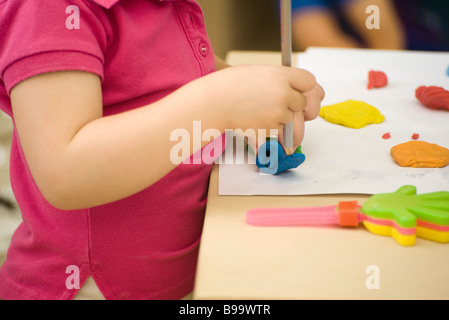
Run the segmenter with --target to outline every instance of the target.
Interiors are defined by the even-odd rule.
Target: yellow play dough
[[[385,118],[378,109],[362,101],[350,100],[322,107],[319,114],[323,118],[329,122],[356,129],[361,128],[369,124],[378,123],[383,122]]]

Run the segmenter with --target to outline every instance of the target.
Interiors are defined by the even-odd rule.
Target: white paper
[[[376,107],[386,117],[382,124],[372,124],[360,129],[354,129],[330,123],[320,117],[315,120],[306,123],[306,131],[302,146],[302,150],[307,160],[297,168],[277,175],[261,174],[252,160],[251,164],[220,163],[219,172],[219,195],[299,195],[351,193],[358,194],[371,194],[391,192],[406,184],[417,186],[418,193],[423,193],[449,190],[449,166],[442,168],[404,168],[395,163],[390,154],[392,146],[412,140],[411,136],[415,133],[419,134],[419,140],[437,144],[449,149],[449,110],[432,110],[425,107],[415,98],[415,89],[422,85],[436,85],[449,89],[449,77],[445,74],[449,64],[449,53],[441,53],[312,48],[298,57],[299,67],[311,71],[326,91],[326,97],[323,102],[323,106],[351,99],[363,101]],[[366,89],[369,70],[385,71],[390,83],[385,88]],[[388,131],[392,137],[386,141],[381,136]]]

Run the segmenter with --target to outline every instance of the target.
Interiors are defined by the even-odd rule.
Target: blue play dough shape
[[[301,153],[297,152],[287,156],[284,150],[280,144],[277,140],[270,140],[261,146],[258,151],[256,159],[256,165],[262,172],[270,174],[277,174],[287,170],[295,168],[302,164],[305,160],[305,155]]]

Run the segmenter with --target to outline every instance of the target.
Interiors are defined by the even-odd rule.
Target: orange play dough
[[[441,168],[447,166],[449,163],[449,150],[436,144],[432,144],[424,141],[411,141],[394,146],[391,150],[391,155],[398,164],[403,167],[426,168]]]

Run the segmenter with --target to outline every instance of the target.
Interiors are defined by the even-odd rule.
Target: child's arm
[[[160,179],[177,165],[170,160],[170,149],[179,142],[170,142],[170,135],[175,129],[184,128],[190,133],[190,147],[193,135],[192,121],[201,120],[202,131],[213,127],[223,133],[225,129],[282,129],[283,124],[290,122],[296,112],[319,109],[318,98],[309,103],[301,92],[307,92],[318,86],[313,76],[306,71],[282,67],[243,66],[227,68],[191,82],[168,96],[150,105],[112,116],[102,117],[102,100],[100,80],[97,76],[89,73],[72,71],[48,73],[27,79],[12,89],[11,96],[15,122],[23,149],[32,174],[44,197],[55,207],[67,210],[91,207],[115,201],[140,191]],[[315,95],[322,96],[321,88]]]

